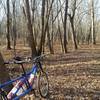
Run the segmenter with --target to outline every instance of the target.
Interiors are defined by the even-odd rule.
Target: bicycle
[[[27,57],[27,60],[22,60],[22,58],[18,57],[17,57],[12,61],[5,62],[5,64],[17,64],[21,65],[23,72],[23,74],[19,77],[17,77],[17,78],[10,81],[6,82],[2,84],[0,84],[0,100],[19,100],[19,99],[32,91],[33,91],[33,92],[36,97],[36,91],[33,86],[34,86],[35,80],[37,83],[37,90],[39,93],[41,97],[46,98],[48,96],[49,92],[49,86],[48,77],[47,73],[43,70],[41,62],[41,58],[42,58],[46,55],[41,55],[43,56],[39,56],[33,59],[33,60],[29,57]],[[28,72],[26,72],[24,67],[23,64],[26,63],[31,63],[29,62],[35,63],[32,65],[32,69]],[[5,91],[4,91],[6,86],[7,86],[14,83],[15,81],[16,83],[12,89],[7,95]]]

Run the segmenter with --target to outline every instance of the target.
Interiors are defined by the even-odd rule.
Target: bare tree
[[[36,4],[36,0],[31,0],[31,4],[32,16],[32,24],[34,24],[35,13],[35,9],[36,5],[34,4]]]
[[[69,16],[70,21],[72,30],[73,38],[73,40],[75,48],[76,50],[78,48],[77,43],[76,34],[74,26],[74,21],[76,8],[76,4],[77,0],[74,0],[72,4],[72,14],[68,14]]]
[[[64,51],[63,38],[61,28],[59,16],[58,16],[61,11],[62,13],[62,9],[61,8],[62,8],[61,1],[59,1],[61,0],[57,1],[57,16],[55,18],[57,17],[57,23],[58,21],[57,25],[58,23],[58,28],[57,33],[59,37],[61,45],[62,51],[63,53]],[[60,3],[60,11],[59,8],[59,2]],[[64,25],[63,21],[62,19],[63,27]],[[62,18],[63,20],[63,16],[61,16]],[[65,3],[65,2],[64,1],[64,3]]]
[[[13,9],[13,38],[14,44],[13,42],[15,54],[16,57],[15,45],[16,47],[16,39],[17,35],[16,30],[16,7],[15,9],[16,5],[15,2],[16,4],[16,0],[14,0],[12,1]]]
[[[46,1],[44,0],[42,0],[42,9],[41,13],[42,25],[42,30],[41,34],[40,45],[38,51],[39,54],[41,54],[42,50],[43,52],[45,42],[46,32],[48,28],[48,24],[50,16],[50,14],[54,0],[52,0],[47,14],[46,17],[46,24],[44,19],[45,17],[45,7]]]
[[[49,24],[47,28],[47,33],[48,43],[49,49],[51,54],[54,54],[53,46],[52,46],[51,42],[49,29]]]
[[[95,34],[95,30],[94,17],[94,0],[90,0],[91,6],[91,29],[92,41],[93,44],[96,44]]]
[[[29,32],[29,44],[31,48],[32,56],[33,57],[37,55],[36,45],[35,42],[33,34],[33,30],[32,25],[31,16],[30,9],[29,0],[25,0],[26,2],[26,9],[28,22],[27,24]]]
[[[66,32],[66,28],[67,16],[68,4],[68,0],[66,0],[65,5],[65,9],[64,22],[64,50],[66,54],[67,52],[67,41]]]
[[[50,32],[49,23],[49,19],[48,21],[47,28],[47,32],[48,44],[50,52],[52,55],[54,52],[52,42],[52,38],[50,36]],[[49,4],[50,4],[49,0],[47,0],[47,8],[46,17],[48,17],[49,8]],[[54,0],[52,0],[51,6],[52,4]],[[52,16],[51,15],[51,17],[52,17]]]
[[[45,0],[42,0],[42,5],[41,16],[42,26],[41,37],[39,49],[38,51],[39,55],[40,55],[43,50],[43,46],[45,41],[45,31],[44,27],[45,25],[44,21],[45,17]]]
[[[10,36],[10,20],[9,22],[10,18],[10,5],[9,0],[6,1],[7,5],[7,49],[11,49]]]
[[[57,33],[59,34],[60,40],[62,51],[63,52],[64,52],[63,41],[62,37],[61,30],[59,23],[58,24],[58,29]]]

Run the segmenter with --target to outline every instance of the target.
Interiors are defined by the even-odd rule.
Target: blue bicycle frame
[[[36,64],[34,65],[33,66],[31,70],[32,71],[27,72],[26,74],[19,77],[10,81],[3,83],[5,84],[0,84],[0,89],[4,89],[5,91],[5,87],[9,86],[9,85],[14,83],[15,82],[19,80],[21,80],[23,83],[28,82],[28,79],[31,74],[37,75],[36,74],[38,70],[38,65]],[[13,98],[13,100],[18,100],[22,97],[29,93],[31,90],[32,92],[32,85],[29,84],[27,89],[21,94],[20,95]],[[17,95],[18,92],[22,87],[19,87],[16,93]],[[34,83],[33,82],[33,84],[34,84]]]

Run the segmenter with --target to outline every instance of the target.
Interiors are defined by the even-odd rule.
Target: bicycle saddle
[[[18,56],[17,56],[13,58],[15,59],[13,60],[22,61],[22,58]]]

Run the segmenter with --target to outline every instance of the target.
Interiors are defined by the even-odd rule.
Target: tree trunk
[[[92,43],[95,44],[96,44],[95,34],[95,30],[94,19],[94,2],[95,1],[91,0],[91,29],[92,39]]]
[[[45,0],[42,0],[42,9],[41,14],[42,26],[41,37],[40,44],[38,52],[38,56],[39,55],[43,52],[41,51],[45,51],[42,49],[44,48],[45,36],[46,35],[45,32],[44,26],[45,26],[44,22],[45,12]],[[48,23],[48,22],[47,21],[47,23]]]
[[[46,0],[42,0],[42,9],[41,13],[42,27],[41,38],[39,47],[38,52],[39,56],[41,54],[44,48],[45,41],[46,33],[48,25],[48,21],[49,21],[50,14],[54,0],[52,0],[50,5],[49,10],[47,7],[48,11],[48,12],[46,16],[46,25],[45,23],[45,19],[44,21],[45,15],[45,6]]]
[[[47,28],[47,33],[48,43],[49,49],[51,54],[55,54],[54,53],[53,47],[51,42],[49,30],[49,25]]]
[[[10,16],[10,11],[9,0],[5,1],[7,2],[7,49],[11,49],[10,36],[10,21],[9,20],[10,18],[9,14]]]
[[[61,44],[62,52],[64,52],[63,42],[61,32],[59,24],[58,25],[58,31],[60,39]]]
[[[0,84],[1,84],[7,81],[10,81],[10,79],[6,66],[4,65],[4,61],[2,56],[0,52]],[[5,89],[7,93],[12,89],[12,84],[7,87]]]
[[[72,18],[70,18],[71,25],[72,29],[73,40],[75,48],[76,49],[78,49],[76,38],[76,35],[74,27],[74,22]]]
[[[52,12],[52,26],[51,39],[51,44],[53,48],[53,44],[54,40],[53,42],[54,38],[54,29],[53,16],[53,9]]]
[[[65,6],[65,10],[64,21],[64,52],[67,53],[67,41],[66,32],[66,28],[67,16],[68,4],[68,0],[66,0]]]
[[[76,8],[77,0],[73,0],[75,1],[72,1],[72,6],[71,10],[72,8],[72,13],[67,15],[69,15],[69,17],[70,21],[72,30],[73,40],[75,48],[76,49],[78,49],[77,43],[76,34],[74,27],[74,22],[76,10],[77,6]]]
[[[35,3],[36,5],[36,0],[31,0],[32,7],[31,5],[32,9],[31,7],[32,11],[32,24],[34,24],[35,16],[35,5],[36,7]]]
[[[16,33],[16,20],[15,7],[15,2],[17,1],[13,1],[13,39],[14,45],[13,43],[14,47],[14,52],[15,54],[14,55],[16,56],[16,49],[15,51],[16,43],[16,36],[17,38]]]
[[[30,9],[29,0],[25,0],[26,2],[26,9],[28,22],[27,24],[29,32],[30,33],[28,38],[30,47],[31,47],[32,57],[36,56],[37,54],[36,46],[33,34],[33,30],[32,25],[31,16]]]

